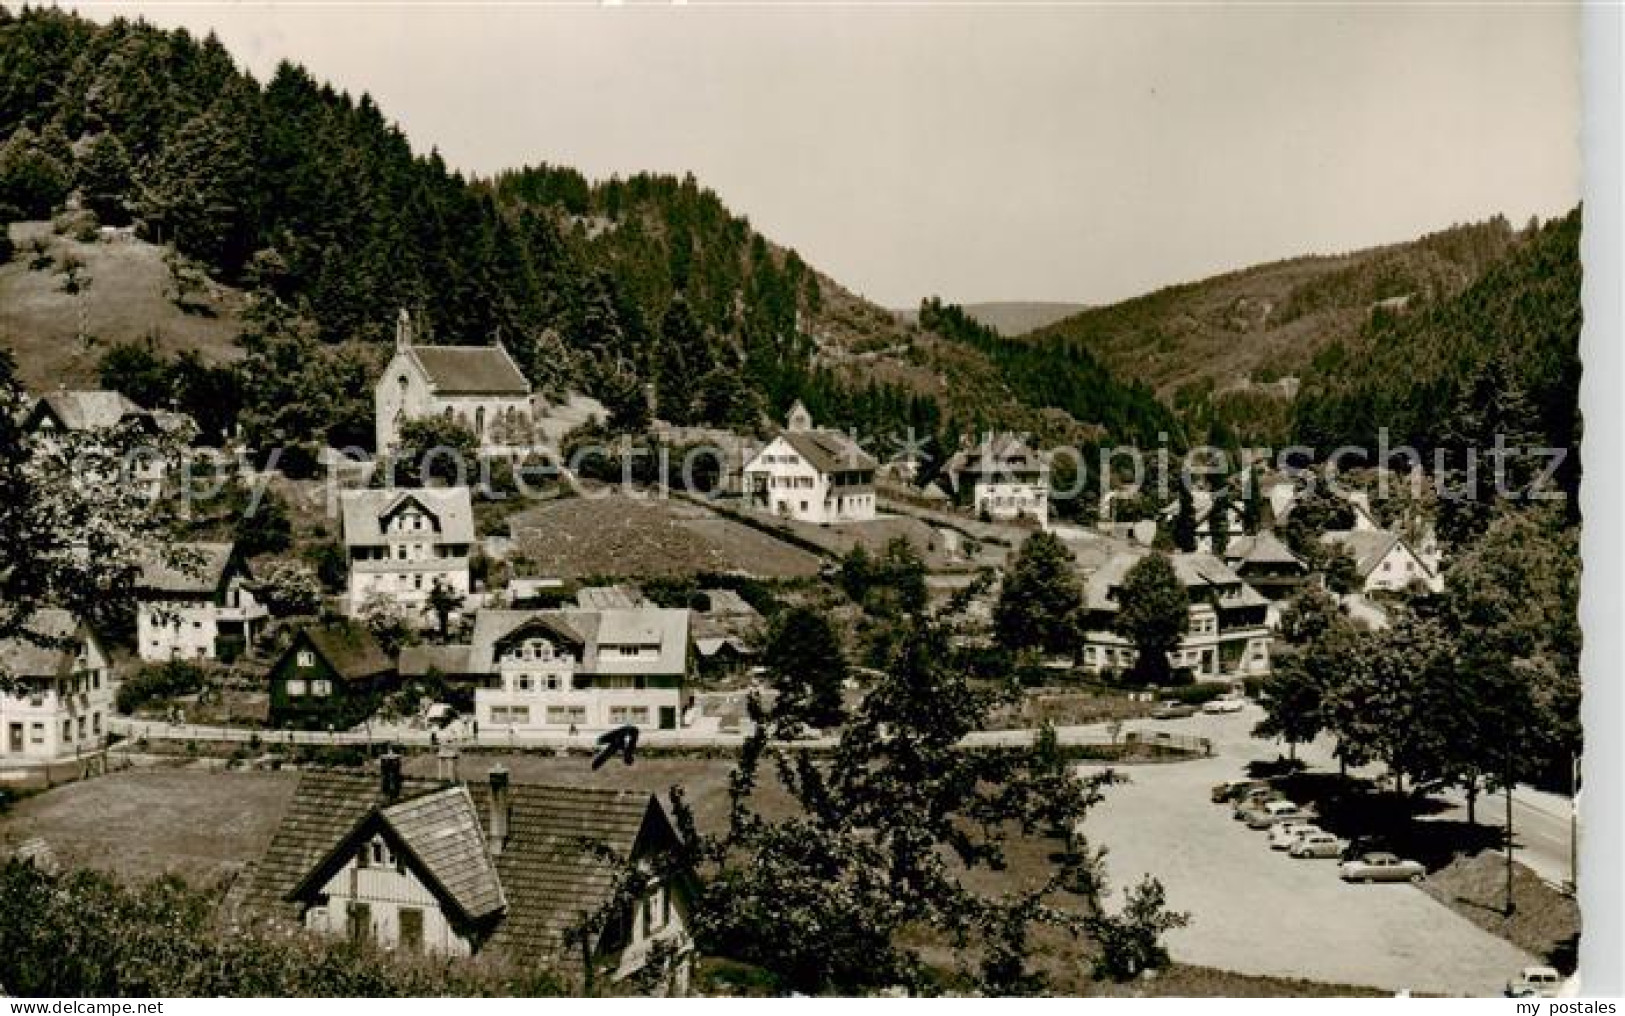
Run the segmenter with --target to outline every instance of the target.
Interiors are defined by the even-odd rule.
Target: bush
[[[134,676],[124,681],[117,690],[115,704],[120,713],[128,715],[150,702],[160,701],[198,692],[204,687],[207,675],[202,667],[187,661],[175,660],[158,665],[146,667]]]
[[[1177,700],[1182,703],[1199,706],[1220,696],[1228,691],[1228,685],[1212,684],[1186,684],[1181,686],[1160,688],[1157,693],[1161,698]]]

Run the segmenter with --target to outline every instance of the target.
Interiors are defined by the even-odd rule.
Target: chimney
[[[446,747],[441,749],[438,754],[438,778],[444,782],[454,783],[458,781],[458,767],[459,753],[455,747]]]
[[[400,796],[402,788],[402,760],[400,755],[391,751],[380,757],[381,788],[384,798],[388,800],[395,800]]]
[[[505,767],[499,765],[490,769],[488,775],[490,791],[490,801],[487,831],[490,851],[493,856],[501,855],[508,833],[510,806],[509,773]]]

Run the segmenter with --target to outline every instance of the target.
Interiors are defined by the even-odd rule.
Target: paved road
[[[1527,954],[1479,929],[1410,884],[1357,886],[1341,883],[1332,860],[1294,860],[1267,848],[1263,835],[1231,819],[1229,809],[1209,803],[1211,785],[1239,775],[1247,759],[1275,757],[1276,747],[1247,735],[1259,714],[1252,706],[1242,714],[1173,721],[1165,728],[1213,738],[1216,756],[1180,764],[1130,767],[1131,785],[1111,789],[1084,825],[1091,842],[1108,847],[1108,878],[1117,893],[1149,872],[1164,881],[1171,907],[1192,913],[1192,925],[1168,935],[1171,953],[1183,961],[1243,972],[1431,993],[1494,995],[1517,967],[1533,961]]]

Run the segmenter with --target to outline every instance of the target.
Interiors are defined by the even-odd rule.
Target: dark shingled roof
[[[166,593],[214,593],[222,587],[233,556],[234,544],[226,542],[174,544],[168,551],[153,549],[143,554],[141,560],[141,574],[137,582],[138,588],[146,591]]]
[[[309,624],[301,630],[338,675],[348,680],[361,680],[390,672],[395,669],[394,663],[377,642],[369,629],[363,625],[351,622]]]
[[[453,676],[473,673],[471,666],[472,645],[464,644],[432,645],[407,646],[401,649],[398,661],[398,672],[403,677],[419,677],[428,675],[432,671],[438,671],[441,675]]]
[[[434,386],[437,394],[480,394],[526,396],[530,395],[530,384],[502,346],[409,346],[408,351]]]
[[[445,892],[470,915],[493,914],[492,900],[499,897],[506,905],[487,946],[524,960],[558,956],[567,948],[566,935],[584,916],[605,904],[613,890],[615,869],[588,846],[598,843],[627,860],[676,842],[676,834],[658,800],[648,792],[516,783],[509,787],[509,834],[495,863],[497,884],[488,884],[471,852],[477,844],[485,857],[485,822],[490,806],[490,785],[476,780],[464,788],[422,779],[403,780],[400,804],[385,803],[377,776],[351,773],[304,772],[287,811],[255,873],[247,903],[258,910],[292,920],[300,917],[300,905],[292,897],[377,808]]]

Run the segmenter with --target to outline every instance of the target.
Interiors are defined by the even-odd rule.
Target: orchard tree
[[[259,598],[276,617],[309,616],[319,612],[322,604],[322,586],[315,572],[306,565],[287,561],[275,563],[260,577],[256,593]]]
[[[809,607],[791,607],[775,617],[766,638],[762,659],[777,695],[772,718],[792,728],[801,725],[822,728],[838,726],[843,720],[842,690],[848,669],[841,641],[825,613]]]
[[[1051,654],[1070,654],[1076,650],[1078,616],[1083,606],[1083,587],[1077,575],[1075,559],[1062,541],[1052,533],[1039,531],[1024,541],[1005,578],[993,615],[994,631],[1001,647],[1012,652],[1034,648]]]
[[[1165,684],[1170,674],[1169,653],[1177,647],[1189,626],[1189,596],[1170,559],[1164,554],[1154,552],[1145,556],[1128,569],[1118,593],[1119,609],[1113,623],[1113,631],[1133,642],[1139,653],[1135,669],[1138,679],[1149,684]]]

